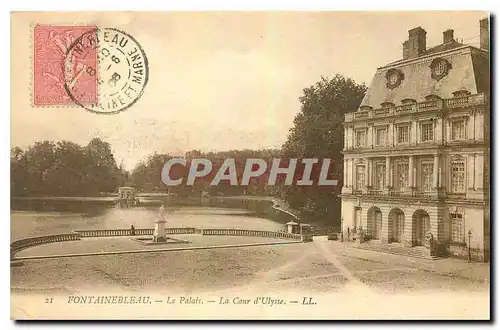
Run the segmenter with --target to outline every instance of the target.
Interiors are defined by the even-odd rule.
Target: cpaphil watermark
[[[258,158],[248,158],[243,162],[230,158],[214,161],[203,158],[195,158],[188,160],[184,158],[172,158],[163,165],[161,176],[162,182],[168,186],[193,185],[198,181],[208,182],[212,186],[222,184],[228,184],[232,186],[246,186],[253,183],[264,183],[270,186],[281,184],[285,185],[308,186],[336,186],[339,181],[332,178],[330,171],[331,159],[306,158],[302,159],[292,158],[288,159],[274,158],[270,161]]]

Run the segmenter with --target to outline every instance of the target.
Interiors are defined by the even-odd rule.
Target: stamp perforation
[[[33,108],[79,108],[80,106],[74,102],[70,102],[66,104],[37,104],[35,101],[35,95],[34,91],[35,85],[35,63],[36,59],[35,40],[35,27],[74,27],[83,28],[92,27],[88,23],[78,22],[62,22],[55,24],[32,23],[29,26],[30,33],[29,44],[29,52],[30,54],[29,67],[30,72],[29,77],[30,78],[29,85],[29,92],[30,106]],[[98,86],[95,93],[99,93]]]

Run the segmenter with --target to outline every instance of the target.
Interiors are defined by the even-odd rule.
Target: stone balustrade
[[[168,228],[168,226],[165,230],[166,234],[195,234],[197,230],[196,228]]]
[[[488,95],[483,93],[447,99],[440,99],[421,102],[411,104],[407,104],[383,108],[380,108],[368,110],[360,110],[353,112],[345,113],[345,122],[348,122],[356,120],[362,120],[383,117],[388,117],[405,113],[409,113],[422,112],[447,108],[447,109],[454,108],[458,108],[477,105],[486,104],[488,101]]]
[[[84,237],[97,237],[120,236],[132,236],[132,232],[131,229],[100,229],[98,230],[80,230],[74,232]],[[164,229],[166,234],[193,234],[196,232],[196,228],[168,228]],[[138,236],[143,235],[154,235],[154,229],[135,229],[134,235]]]
[[[97,230],[84,230],[74,231],[82,237],[98,237],[119,236],[128,236],[132,235],[131,230],[129,229],[101,229]],[[144,235],[153,234],[154,229],[136,229],[135,232],[136,235]]]
[[[80,235],[73,233],[66,234],[62,234],[50,235],[34,237],[26,238],[15,241],[11,243],[11,257],[15,253],[22,249],[33,246],[43,244],[56,242],[80,240]]]
[[[239,229],[202,229],[202,235],[213,235],[236,236],[250,236],[265,237],[274,238],[291,239],[295,239],[302,240],[302,235],[282,232],[266,231],[257,230]]]
[[[56,242],[81,240],[81,238],[98,237],[125,236],[132,236],[131,229],[99,229],[97,230],[80,230],[65,234],[50,235],[35,237],[21,239],[11,243],[11,259],[14,258],[15,253],[25,248],[37,245]],[[166,228],[166,234],[172,235],[177,234],[190,234],[213,235],[236,236],[250,236],[289,239],[293,239],[305,241],[304,235],[281,232],[241,229],[208,229],[186,228]],[[135,236],[146,235],[153,235],[155,229],[135,229]]]

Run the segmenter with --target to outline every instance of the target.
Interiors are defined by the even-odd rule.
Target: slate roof
[[[380,108],[382,103],[389,102],[399,105],[403,99],[414,99],[418,102],[424,101],[426,96],[433,94],[443,98],[453,98],[452,93],[459,90],[466,90],[473,94],[489,92],[489,78],[490,72],[487,52],[471,46],[464,45],[455,41],[427,49],[424,54],[417,58],[396,61],[378,69],[360,106],[370,106],[374,108]],[[437,57],[443,58],[450,62],[451,66],[447,76],[439,80],[433,79],[431,75],[430,63]],[[388,70],[394,68],[402,71],[404,78],[399,86],[391,89],[386,86],[386,74]]]
[[[452,40],[452,41],[445,44],[441,44],[430,48],[425,51],[423,55],[428,55],[433,54],[452,49],[464,46],[465,45],[456,41],[457,40]]]

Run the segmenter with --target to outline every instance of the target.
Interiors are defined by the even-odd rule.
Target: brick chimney
[[[405,59],[409,58],[409,42],[407,39],[404,43],[403,41],[403,59]]]
[[[415,58],[421,55],[425,52],[426,48],[426,32],[422,27],[417,27],[408,31],[409,33],[409,39],[403,43],[403,59]]]
[[[485,19],[480,20],[480,48],[485,50],[489,50],[489,40],[490,36],[489,29],[489,19],[487,18],[483,18]]]
[[[443,32],[443,44],[446,44],[453,41],[454,39],[454,30],[450,29],[449,29]]]

